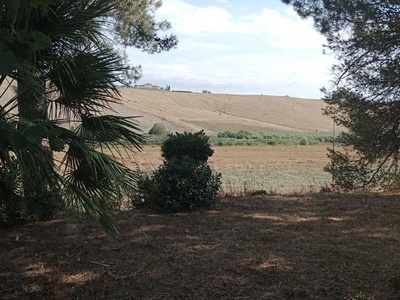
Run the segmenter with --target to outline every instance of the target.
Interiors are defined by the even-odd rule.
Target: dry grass
[[[197,131],[203,129],[209,134],[227,130],[232,131],[246,130],[306,134],[324,134],[332,132],[332,120],[321,113],[326,104],[322,101],[288,97],[257,95],[242,95],[185,93],[127,88],[122,88],[121,92],[123,104],[115,106],[115,110],[123,115],[130,116],[135,115],[144,116],[138,120],[146,133],[156,123],[162,123],[171,131]]]
[[[223,131],[237,131],[241,130],[301,134],[332,134],[332,120],[322,114],[322,110],[326,105],[324,101],[291,97],[260,95],[237,95],[170,92],[158,90],[146,90],[130,88],[121,88],[122,103],[113,105],[114,112],[124,116],[142,116],[138,120],[140,126],[145,133],[156,123],[162,123],[171,131],[197,131],[204,129],[208,135]],[[10,88],[0,100],[0,104],[6,103],[14,94]],[[6,82],[0,88],[0,94],[5,90]]]
[[[263,189],[269,192],[289,193],[300,192],[318,191],[321,187],[330,182],[330,176],[323,171],[323,167],[328,163],[327,152],[327,145],[314,145],[312,146],[246,146],[224,147],[213,147],[215,152],[209,161],[211,167],[215,170],[222,173],[223,189],[230,193],[235,193],[246,190],[258,190]],[[162,159],[159,146],[146,146],[143,152],[139,153],[137,157],[139,165],[142,170],[149,171],[154,170],[162,163]]]
[[[82,221],[68,221],[62,218],[51,222],[41,222],[0,231],[0,299],[257,299],[399,299],[400,251],[400,203],[397,194],[387,195],[364,195],[325,195],[294,197],[285,196],[249,198],[223,199],[213,210],[194,213],[171,214],[156,214],[147,210],[140,210],[114,213],[114,217],[121,228],[121,237],[117,240],[109,239],[101,230]]]

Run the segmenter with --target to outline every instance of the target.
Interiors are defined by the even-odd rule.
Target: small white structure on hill
[[[161,88],[160,86],[154,85],[150,83],[146,83],[142,85],[135,85],[134,88],[143,89],[153,89],[160,90]]]

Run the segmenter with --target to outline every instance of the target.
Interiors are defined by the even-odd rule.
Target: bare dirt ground
[[[400,203],[398,194],[341,195],[321,194],[309,197],[277,196],[267,196],[252,198],[224,198],[213,210],[178,214],[159,214],[145,209],[112,213],[121,230],[120,238],[114,240],[108,237],[96,226],[83,220],[68,220],[62,217],[51,222],[39,222],[0,231],[0,299],[289,299],[400,299]]]

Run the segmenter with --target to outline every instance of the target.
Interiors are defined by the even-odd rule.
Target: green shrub
[[[10,169],[0,163],[0,227],[11,226],[21,223],[28,220],[47,220],[52,218],[57,211],[61,209],[62,204],[60,192],[56,191],[52,193],[44,191],[41,194],[38,190],[37,194],[27,197],[23,195],[22,178],[19,166],[18,161],[14,160],[11,165],[14,168]]]
[[[154,179],[151,175],[141,172],[138,176],[137,185],[137,189],[133,192],[132,197],[132,204],[135,208],[147,206],[151,206],[152,202],[152,200],[155,196],[157,193],[156,191],[157,187],[155,183]]]
[[[20,194],[19,190],[21,189],[21,180],[18,171],[12,171],[4,165],[0,164],[0,227],[11,225],[15,224],[17,219],[19,219],[20,213],[23,208],[21,207]],[[19,167],[15,160],[11,164],[15,168]]]
[[[300,143],[299,141],[300,145],[309,145],[309,141],[307,137],[303,137],[300,141]]]
[[[168,212],[189,211],[201,208],[208,208],[214,205],[217,199],[217,195],[221,185],[221,174],[217,173],[213,173],[207,163],[208,157],[212,156],[214,151],[211,148],[208,137],[204,134],[204,130],[196,133],[170,134],[161,147],[162,151],[162,155],[165,159],[163,164],[154,172],[152,176],[142,175],[138,183],[138,197],[133,201],[145,202],[147,201],[152,203],[162,211]]]
[[[19,196],[15,194],[7,196],[7,199],[3,198],[0,202],[0,227],[14,226],[14,225],[25,222],[29,220],[47,220],[51,219],[55,216],[56,212],[62,210],[61,197],[59,194],[52,194],[48,193],[40,196],[25,197]]]
[[[55,217],[56,212],[62,210],[62,205],[61,194],[56,192],[52,193],[49,192],[44,194],[25,198],[25,206],[27,214],[26,213],[25,219],[34,220],[49,220]]]
[[[273,145],[271,146],[278,145],[278,141],[275,139],[271,140],[270,140],[266,143],[269,145]]]
[[[155,123],[151,129],[150,128],[149,134],[152,135],[167,135],[169,132],[165,126],[163,124],[159,123]]]
[[[234,133],[229,131],[226,131],[222,132],[218,132],[217,137],[222,138],[236,138],[236,133]]]
[[[163,211],[168,212],[190,211],[202,208],[210,208],[216,203],[217,195],[221,185],[221,174],[218,173],[214,174],[206,162],[202,161],[197,161],[188,156],[173,157],[165,161],[159,169],[155,171],[153,179],[156,186],[152,191],[150,196],[155,205]]]
[[[209,137],[205,135],[204,130],[194,133],[187,132],[181,133],[170,134],[163,144],[161,148],[162,156],[167,160],[176,157],[181,158],[179,157],[187,156],[191,157],[193,160],[206,162],[210,156],[212,156],[214,152],[211,148],[209,141]]]
[[[249,139],[253,138],[252,132],[251,134],[250,132],[243,130],[241,130],[237,133],[236,138],[239,139]]]

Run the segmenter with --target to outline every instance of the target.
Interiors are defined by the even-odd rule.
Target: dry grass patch
[[[263,189],[269,192],[288,193],[306,193],[312,191],[319,191],[321,187],[331,182],[330,175],[323,171],[323,167],[328,163],[327,150],[327,145],[311,145],[309,146],[253,146],[213,147],[214,151],[214,155],[209,159],[209,163],[212,169],[222,173],[223,188],[226,192],[231,193],[243,192],[245,190],[259,190]],[[145,146],[144,151],[138,154],[137,158],[140,168],[145,171],[150,171],[154,170],[162,163],[162,159],[159,146]]]
[[[332,121],[329,117],[323,115],[322,110],[326,105],[323,101],[290,97],[259,95],[238,95],[216,94],[186,93],[152,90],[145,90],[129,88],[120,88],[123,104],[112,106],[121,115],[138,115],[143,117],[138,120],[146,133],[156,123],[162,123],[171,131],[197,131],[204,129],[209,134],[215,134],[220,131],[245,129],[253,131],[261,131],[306,134],[322,134],[331,133]]]
[[[232,299],[349,299],[364,296],[368,299],[398,299],[400,292],[397,280],[400,273],[400,203],[397,194],[371,195],[318,195],[311,197],[291,197],[287,196],[223,199],[213,210],[193,213],[167,214],[157,214],[147,210],[140,210],[114,213],[114,217],[121,228],[121,237],[115,241],[109,238],[97,227],[81,221],[69,221],[62,219],[51,222],[40,222],[11,229],[2,229],[0,237],[0,293],[2,299]]]

